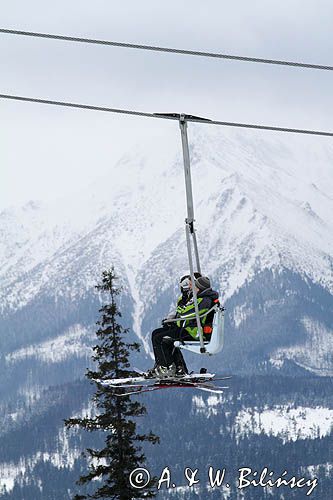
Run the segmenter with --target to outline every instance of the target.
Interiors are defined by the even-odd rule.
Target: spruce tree
[[[86,376],[96,384],[96,391],[93,398],[96,408],[96,417],[71,418],[64,421],[67,427],[78,427],[90,431],[107,431],[104,448],[99,450],[93,449],[88,449],[87,454],[91,461],[88,473],[80,477],[78,484],[86,484],[96,479],[100,480],[98,489],[92,494],[76,495],[73,500],[105,498],[124,500],[140,498],[153,498],[155,494],[150,485],[143,489],[134,489],[129,482],[129,476],[132,470],[144,466],[145,457],[140,443],[148,441],[154,444],[159,440],[152,432],[148,434],[137,434],[135,418],[142,416],[147,412],[145,408],[138,400],[132,400],[130,396],[119,396],[125,390],[120,388],[112,389],[104,387],[95,380],[102,379],[128,377],[134,375],[130,370],[129,355],[131,351],[139,351],[139,343],[126,343],[125,338],[128,331],[117,322],[121,315],[116,302],[116,297],[121,293],[121,289],[115,285],[116,277],[112,266],[112,270],[103,272],[101,283],[95,287],[100,292],[106,292],[109,296],[109,303],[100,309],[101,317],[97,323],[99,327],[96,333],[99,343],[93,348],[94,354],[92,358],[95,363],[96,370],[88,370]]]

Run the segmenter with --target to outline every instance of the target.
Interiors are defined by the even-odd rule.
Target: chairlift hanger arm
[[[195,312],[183,319],[196,319],[196,321],[200,343],[200,353],[202,354],[206,353],[206,349],[203,336],[203,332],[200,318],[205,316],[205,314],[200,315],[196,289],[194,285],[195,281],[192,250],[192,243],[193,245],[194,253],[196,264],[196,270],[201,273],[199,254],[195,230],[194,227],[194,206],[192,189],[192,185],[190,165],[190,157],[187,130],[187,120],[191,121],[193,120],[201,122],[210,122],[211,120],[191,115],[172,113],[155,113],[155,117],[161,117],[179,120],[181,135],[183,157],[185,181],[187,212],[187,216],[185,220],[185,225],[186,237],[189,265],[191,280],[193,285],[192,289],[194,306]],[[169,321],[173,322],[174,320]]]
[[[200,342],[200,352],[204,353],[206,351],[204,343],[203,333],[200,319],[198,302],[196,289],[194,285],[195,281],[192,251],[192,242],[193,245],[197,271],[201,272],[198,248],[194,227],[194,207],[192,189],[192,185],[190,165],[190,157],[187,130],[187,115],[183,114],[179,114],[179,123],[181,134],[183,157],[185,182],[187,209],[187,216],[185,220],[185,229],[190,273],[192,284],[192,290],[196,321]]]

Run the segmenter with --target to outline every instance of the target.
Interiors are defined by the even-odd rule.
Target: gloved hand
[[[171,327],[173,323],[171,321],[169,324],[168,320],[173,319],[177,318],[176,317],[176,313],[172,313],[168,315],[166,319],[165,317],[162,321],[162,326],[165,327]]]

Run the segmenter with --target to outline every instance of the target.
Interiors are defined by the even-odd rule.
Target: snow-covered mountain
[[[155,140],[141,145],[110,166],[110,175],[98,179],[84,191],[52,203],[31,202],[22,207],[9,208],[0,214],[0,388],[1,392],[0,411],[4,417],[0,426],[1,450],[1,484],[16,494],[15,486],[24,488],[26,478],[35,483],[45,497],[51,476],[54,484],[68,484],[68,492],[79,475],[79,456],[85,442],[67,440],[62,428],[62,419],[87,408],[89,387],[82,379],[90,360],[96,322],[101,299],[94,289],[102,271],[114,264],[124,290],[121,299],[122,320],[142,342],[144,349],[134,361],[136,366],[147,367],[150,363],[150,334],[177,299],[177,278],[188,270],[184,229],[185,193],[180,142]],[[226,335],[224,352],[208,359],[186,354],[189,366],[194,369],[204,365],[221,373],[263,373],[333,375],[333,221],[333,179],[331,172],[333,149],[329,140],[222,130],[190,125],[190,141],[196,220],[202,268],[220,291],[226,310]],[[310,378],[295,380],[292,394],[285,396],[293,382],[283,377],[256,377],[264,381],[253,388],[255,376],[246,377],[233,395],[227,391],[223,400],[194,396],[192,408],[184,406],[184,394],[177,393],[179,405],[170,405],[174,394],[164,394],[160,404],[149,404],[149,418],[162,424],[160,431],[169,433],[161,417],[170,406],[183,440],[187,431],[207,439],[201,429],[216,418],[216,430],[226,425],[223,443],[233,435],[244,444],[240,457],[247,451],[246,441],[267,438],[266,446],[260,441],[260,455],[275,446],[273,456],[280,457],[280,433],[290,441],[312,441],[323,450],[317,460],[305,463],[317,468],[320,463],[331,465],[317,438],[328,439],[332,416],[329,380]],[[191,415],[191,426],[179,427],[179,412]],[[194,443],[190,445],[211,454],[212,442]],[[319,385],[325,394],[317,400]],[[157,459],[165,464],[165,452]],[[276,397],[273,407],[265,405]],[[304,456],[304,448],[300,447],[299,456]]]
[[[328,139],[274,135],[190,126],[190,142],[196,221],[202,266],[220,292],[227,308],[226,351],[211,362],[213,367],[225,366],[233,370],[291,369],[295,366],[321,374],[333,373],[332,315],[333,309],[333,178],[331,174],[333,148]],[[129,152],[111,167],[109,176],[99,179],[84,192],[48,205],[32,202],[22,207],[5,210],[0,215],[0,271],[1,349],[11,361],[40,352],[54,339],[63,338],[65,332],[75,328],[75,341],[81,344],[77,328],[82,327],[82,352],[86,357],[85,344],[88,330],[92,333],[99,301],[94,288],[102,270],[114,264],[124,287],[122,302],[125,322],[132,327],[149,353],[149,333],[168,311],[176,296],[178,276],[188,270],[184,231],[185,201],[182,159],[179,143],[159,142],[145,144]],[[193,357],[194,366],[203,362]]]

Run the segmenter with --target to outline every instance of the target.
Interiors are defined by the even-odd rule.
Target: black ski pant
[[[176,340],[193,340],[193,337],[184,330],[176,326],[171,327],[164,327],[156,329],[152,333],[152,342],[156,364],[164,366],[170,366],[174,362],[177,367],[183,367],[187,371],[186,364],[180,349],[175,347],[173,343]]]

